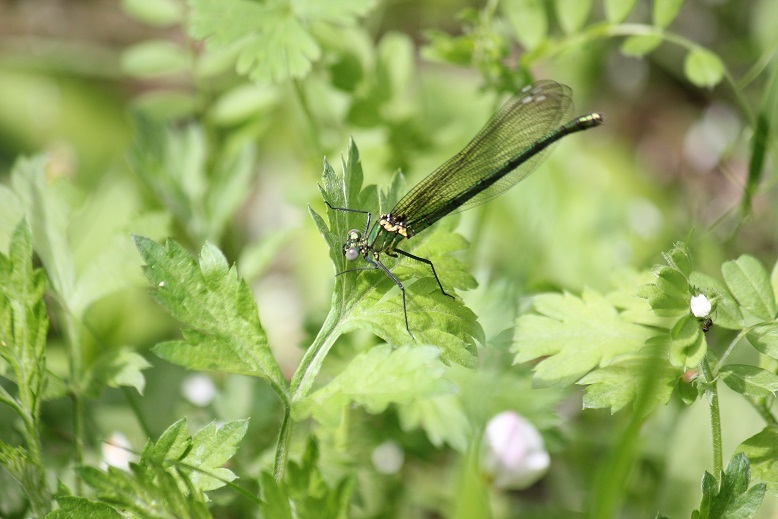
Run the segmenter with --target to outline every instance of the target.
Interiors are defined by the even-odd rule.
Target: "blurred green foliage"
[[[778,3],[772,0],[706,2],[687,0],[510,0],[410,2],[290,0],[139,0],[76,2],[18,0],[0,5],[0,354],[0,517],[45,516],[115,516],[113,505],[130,496],[144,496],[135,516],[292,517],[326,511],[328,517],[454,517],[687,516],[771,517],[776,511],[776,302],[778,298],[776,157]],[[325,221],[323,196],[350,189],[362,209],[377,213],[379,201],[403,196],[401,169],[411,186],[465,144],[506,96],[533,79],[548,77],[571,86],[580,112],[604,112],[607,124],[594,135],[562,142],[537,173],[521,186],[484,206],[439,223],[433,239],[419,243],[462,293],[430,329],[430,346],[399,345],[408,338],[390,328],[400,311],[397,289],[368,273],[334,279],[343,229],[351,219]],[[518,412],[539,429],[553,460],[547,476],[527,490],[496,490],[478,466],[481,432],[488,419],[506,409]],[[132,470],[98,470],[101,443],[118,431],[128,438]],[[397,262],[397,275],[412,279],[420,317],[436,298],[434,282],[413,265]],[[688,312],[687,297],[701,292],[715,300],[710,332]],[[214,394],[204,405],[186,391],[192,376],[179,366],[208,371]],[[382,473],[374,458],[378,445],[397,445],[404,456],[398,473]],[[152,290],[171,318],[150,298],[141,267],[145,263]],[[326,179],[352,175],[357,159],[364,178]]]

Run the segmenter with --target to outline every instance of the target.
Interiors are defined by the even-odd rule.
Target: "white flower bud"
[[[529,487],[545,474],[550,464],[550,457],[544,446],[542,437],[536,428],[524,418],[511,411],[507,411],[494,416],[487,425],[483,443],[482,468],[491,476],[495,486],[502,489],[520,489]]]
[[[705,318],[709,316],[712,308],[711,302],[708,299],[704,294],[700,294],[691,297],[690,302],[690,310],[693,316],[699,318]]]

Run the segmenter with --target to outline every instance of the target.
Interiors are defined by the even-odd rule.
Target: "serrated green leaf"
[[[92,519],[121,519],[123,516],[112,507],[106,504],[89,500],[78,496],[61,496],[56,498],[58,504],[60,508],[46,515],[46,519],[81,519],[85,518]]]
[[[719,518],[748,519],[754,516],[762,502],[765,491],[765,484],[755,485],[749,489],[750,475],[749,461],[742,451],[733,456],[726,469],[722,474],[720,485],[713,476],[706,472],[704,475],[702,484],[703,494],[699,511],[699,518]]]
[[[732,330],[738,330],[743,328],[745,324],[737,303],[725,285],[721,282],[707,275],[697,272],[693,272],[688,279],[695,289],[709,295],[709,299],[715,299],[715,304],[712,316],[715,326]]]
[[[207,245],[203,248],[199,264],[175,241],[169,240],[165,247],[144,237],[134,236],[135,243],[146,264],[144,272],[154,288],[153,296],[168,312],[185,326],[184,341],[162,343],[154,351],[164,358],[196,370],[204,366],[231,372],[267,377],[277,390],[285,392],[286,382],[268,346],[266,336],[259,320],[256,304],[246,283],[238,278],[235,268],[229,267],[223,255],[215,246]]]
[[[546,9],[545,2],[541,0],[507,0],[499,3],[503,12],[510,23],[516,38],[521,44],[529,50],[533,49],[538,45],[546,38],[548,31],[548,20]]]
[[[321,517],[344,518],[349,507],[349,500],[353,486],[353,477],[348,477],[343,479],[332,488],[318,467],[318,448],[315,439],[311,436],[300,463],[290,461],[283,489],[293,503],[293,507],[295,511],[294,517]],[[276,516],[265,515],[269,519]]]
[[[15,399],[5,389],[1,396],[3,401],[13,406],[30,427],[37,427],[46,370],[45,355],[48,319],[43,298],[46,282],[44,271],[33,267],[33,242],[30,226],[23,218],[17,225],[10,238],[8,255],[0,254],[0,360],[5,361],[12,371],[17,393]],[[34,500],[44,490],[42,467],[34,467],[35,460],[29,460],[24,456],[25,464],[31,464],[23,470],[31,473],[23,476],[6,466],[23,484]],[[37,490],[34,485],[41,485]]]
[[[778,323],[775,322],[758,325],[749,330],[746,336],[752,346],[762,353],[774,359],[778,360]]]
[[[247,188],[253,177],[254,150],[250,142],[212,158],[202,127],[194,124],[182,128],[172,129],[137,112],[133,121],[137,129],[136,138],[129,153],[129,165],[154,193],[195,241],[219,240],[229,220],[243,203],[249,192]]]
[[[741,451],[748,457],[752,474],[755,481],[765,483],[770,491],[775,494],[778,494],[778,426],[770,426],[743,442],[740,446],[735,449],[735,453]]]
[[[394,260],[384,254],[381,259],[406,288],[408,323],[418,342],[442,345],[444,359],[468,366],[475,366],[475,339],[483,340],[483,331],[478,324],[475,315],[458,300],[453,299],[441,293],[428,265],[408,259]],[[340,333],[366,328],[391,344],[404,344],[412,341],[405,327],[402,294],[396,284],[381,270],[362,272],[351,272],[336,276],[331,312],[339,316],[338,325]],[[460,261],[449,254],[462,249],[467,245],[462,237],[451,232],[456,221],[450,218],[436,224],[431,230],[402,244],[402,249],[433,262],[444,286],[465,289],[475,287],[475,282]],[[335,208],[364,209],[367,204],[374,211],[378,203],[377,191],[373,185],[361,190],[362,172],[357,146],[351,141],[340,175],[325,161],[321,190],[323,198]],[[347,265],[343,253],[343,244],[350,229],[365,229],[366,214],[328,209],[329,226],[315,211],[311,210],[312,217],[329,247],[336,274],[350,269],[370,266],[360,260],[356,266]],[[396,191],[381,194],[382,201],[396,200],[400,197]],[[403,181],[392,181],[392,187],[395,191],[403,185]]]
[[[572,34],[578,31],[583,27],[590,15],[592,4],[592,0],[555,0],[555,10],[557,18],[563,30],[568,34]]]
[[[664,28],[670,25],[677,16],[685,0],[654,0],[652,6],[652,19],[654,24],[660,27]]]
[[[581,298],[568,294],[542,294],[533,300],[534,313],[518,317],[515,343],[511,350],[516,356],[513,362],[518,363],[545,357],[535,368],[534,380],[540,384],[565,383],[576,380],[597,366],[606,364],[619,355],[637,352],[654,333],[647,327],[624,321],[614,307],[602,295],[586,289]]]
[[[687,246],[684,242],[676,242],[670,251],[661,253],[663,257],[670,267],[680,272],[686,279],[692,274],[692,261],[691,254]]]
[[[406,404],[418,399],[435,397],[455,391],[453,385],[442,378],[444,367],[439,358],[440,349],[429,346],[404,346],[394,350],[388,345],[382,345],[360,354],[351,361],[347,367],[326,386],[314,392],[296,405],[293,415],[300,419],[308,415],[327,425],[333,426],[338,424],[345,406],[352,402],[365,407],[367,411],[374,414],[382,412],[392,403]]]
[[[640,397],[650,399],[642,404],[642,412],[648,415],[658,404],[666,404],[670,397],[681,372],[660,358],[638,354],[616,359],[612,364],[588,373],[577,383],[586,386],[583,404],[584,408],[610,408],[613,414]]]
[[[134,387],[142,396],[145,385],[145,378],[141,371],[148,368],[152,365],[143,357],[129,348],[124,347],[111,350],[99,356],[97,360],[89,367],[85,376],[86,382],[86,393],[96,398],[105,387],[116,387],[125,386]]]
[[[455,395],[445,395],[433,398],[416,399],[403,405],[398,406],[398,414],[402,430],[409,431],[421,428],[435,447],[442,448],[444,443],[463,454],[467,448],[467,442],[471,431],[471,427],[460,402]]]
[[[609,22],[614,23],[620,23],[625,19],[634,8],[638,0],[605,0],[604,5],[606,17]]]
[[[220,424],[212,422],[196,432],[191,441],[191,447],[187,453],[181,460],[181,465],[179,470],[188,475],[193,486],[202,492],[220,488],[238,477],[230,470],[223,467],[234,455],[248,428],[249,419],[243,419]],[[183,492],[187,487],[180,481],[180,487]]]
[[[744,395],[756,398],[763,398],[775,394],[778,390],[778,375],[764,369],[754,366],[733,364],[722,367],[719,372],[719,376],[726,385],[735,391]]]
[[[637,288],[637,295],[648,300],[655,314],[661,317],[676,317],[690,313],[690,291],[689,284],[684,274],[675,268],[659,265],[652,270],[655,280],[653,284]]]
[[[684,72],[687,78],[694,84],[699,87],[704,87],[711,88],[717,84],[722,80],[725,68],[723,63],[719,57],[714,53],[704,48],[695,48],[688,53],[684,61]]]
[[[625,39],[621,46],[621,51],[624,55],[637,58],[645,56],[657,48],[664,41],[661,35],[638,35],[636,36],[631,36]]]
[[[292,519],[294,518],[288,496],[282,485],[278,483],[272,475],[266,472],[262,472],[260,479],[261,496],[262,502],[259,512],[262,519]]]
[[[163,432],[155,443],[149,442],[144,449],[140,461],[141,466],[147,466],[152,465],[166,468],[177,463],[191,447],[191,438],[188,433],[188,426],[186,418],[181,418],[170,426]]]
[[[247,73],[253,80],[282,82],[290,78],[303,78],[310,70],[312,63],[321,57],[321,49],[307,28],[317,23],[351,24],[371,10],[376,2],[372,0],[363,1],[351,0],[343,2],[323,2],[311,0],[302,0],[291,3],[281,0],[269,0],[263,3],[252,2],[245,0],[189,0],[191,14],[189,32],[192,37],[207,40],[207,44],[216,48],[235,45],[240,49],[237,64],[238,73]]]
[[[670,331],[669,338],[669,358],[672,365],[676,367],[683,368],[697,366],[702,360],[707,350],[707,344],[699,322],[692,315],[687,315],[679,320]]]
[[[722,272],[725,282],[738,303],[752,315],[760,320],[767,321],[774,320],[778,312],[767,272],[763,265],[755,258],[749,255],[743,255],[736,260],[725,262],[722,266]]]

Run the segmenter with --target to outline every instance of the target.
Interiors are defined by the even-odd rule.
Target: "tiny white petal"
[[[119,432],[113,432],[102,444],[102,453],[103,461],[102,465],[105,467],[110,466],[129,471],[129,464],[135,456],[131,450],[131,444],[125,435]]]
[[[544,475],[550,465],[550,457],[544,446],[542,437],[536,428],[528,421],[512,411],[507,411],[494,416],[487,425],[484,437],[482,461],[483,470],[491,475],[495,486],[502,489],[520,489],[529,487]]]
[[[372,462],[377,471],[384,474],[395,474],[400,470],[404,462],[404,452],[397,442],[393,441],[387,441],[376,446],[371,455]]]
[[[691,297],[690,302],[690,310],[693,315],[698,318],[705,318],[709,316],[712,308],[711,302],[708,299],[704,294],[700,294]]]
[[[165,287],[165,281],[161,281],[158,283],[158,287],[161,288]]]
[[[202,374],[195,374],[187,377],[183,380],[181,390],[184,397],[190,402],[195,405],[202,407],[210,404],[216,394],[216,388],[210,377]]]

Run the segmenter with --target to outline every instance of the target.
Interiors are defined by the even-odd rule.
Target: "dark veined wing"
[[[545,149],[530,157],[495,183],[466,201],[452,204],[455,198],[529,148],[537,141],[557,129],[572,104],[570,87],[548,80],[543,80],[526,86],[510,98],[492,117],[473,139],[457,154],[449,159],[419,183],[396,204],[391,213],[417,232],[447,214],[464,210],[481,204],[497,196],[529,175],[541,162],[550,148]],[[445,210],[451,205],[450,211]]]

